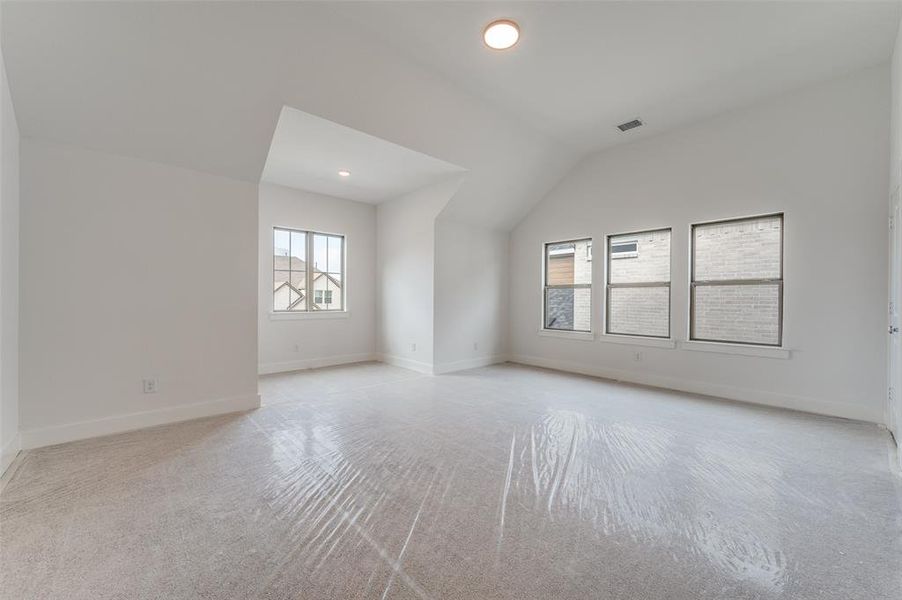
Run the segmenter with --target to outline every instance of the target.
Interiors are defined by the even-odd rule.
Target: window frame
[[[783,348],[784,332],[785,244],[785,212],[774,212],[747,216],[722,219],[694,223],[690,225],[689,254],[690,267],[689,272],[689,324],[688,341],[718,344],[736,345],[761,348]],[[695,233],[696,227],[750,221],[773,217],[780,217],[779,278],[755,278],[724,280],[696,280],[696,260]],[[778,306],[777,343],[772,344],[695,337],[695,292],[697,287],[724,286],[735,286],[738,285],[778,285]]]
[[[591,245],[593,241],[593,237],[578,237],[559,241],[545,242],[542,246],[542,291],[541,314],[541,332],[582,335],[591,334],[593,330],[593,297],[592,282],[585,284],[566,284],[548,285],[548,270],[549,246],[564,244],[576,244],[580,242],[587,242]],[[578,329],[564,329],[547,327],[547,302],[549,289],[589,289],[589,326],[588,330]],[[594,269],[590,267],[590,279],[594,281]],[[574,262],[576,251],[574,247]],[[593,265],[591,260],[586,261]]]
[[[605,266],[605,308],[604,315],[605,319],[604,334],[610,336],[614,336],[660,340],[672,340],[672,315],[673,311],[672,300],[673,256],[673,227],[660,227],[657,228],[606,235],[605,240],[606,261]],[[640,288],[643,287],[666,287],[668,291],[668,320],[667,335],[663,336],[629,333],[619,333],[610,331],[611,320],[610,316],[611,298],[610,300],[611,290],[615,288]],[[640,235],[665,231],[670,232],[670,250],[668,260],[668,269],[669,281],[662,282],[611,283],[611,261],[629,258],[639,258],[638,238]],[[611,249],[611,238],[622,236],[636,236],[636,240],[629,240],[621,243],[636,243],[636,251],[622,254],[629,254],[615,257]]]
[[[347,297],[346,293],[347,285],[346,259],[347,237],[342,234],[280,226],[273,226],[271,272],[286,271],[282,269],[276,269],[275,258],[275,236],[277,231],[287,232],[290,238],[292,233],[302,233],[305,237],[305,297],[303,301],[304,309],[276,309],[275,304],[275,296],[271,300],[271,312],[275,315],[299,315],[347,312]],[[316,235],[341,239],[341,263],[340,308],[315,308],[314,296],[316,290],[307,287],[313,285],[314,263],[314,239]],[[321,272],[328,278],[329,273]],[[292,252],[289,247],[289,258]],[[288,270],[289,274],[296,271]],[[328,253],[328,240],[326,253]]]

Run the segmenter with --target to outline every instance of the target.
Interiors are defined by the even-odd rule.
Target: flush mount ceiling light
[[[338,171],[338,175],[342,177],[349,177],[351,173],[350,174],[350,170],[342,169]]]
[[[514,21],[509,19],[499,19],[488,24],[485,29],[483,35],[485,44],[489,47],[496,50],[503,50],[511,48],[518,42],[520,32],[518,24]]]

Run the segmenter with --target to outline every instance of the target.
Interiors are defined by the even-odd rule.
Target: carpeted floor
[[[0,597],[12,599],[364,598],[705,600],[709,599],[876,600],[900,598],[902,587],[902,484],[890,469],[888,433],[872,425],[749,406],[507,364],[433,378],[377,363],[262,377],[263,408],[253,412],[190,422],[27,452],[0,495]]]

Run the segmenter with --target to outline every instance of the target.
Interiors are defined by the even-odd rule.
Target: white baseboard
[[[883,417],[880,410],[853,404],[830,402],[808,397],[764,391],[712,383],[687,380],[645,373],[622,371],[568,361],[521,355],[514,355],[508,358],[511,362],[638,384],[728,399],[737,401],[782,408],[823,415],[877,423],[882,423]]]
[[[424,362],[388,354],[378,354],[378,360],[387,364],[404,368],[426,374],[432,375],[434,371],[434,366],[430,363]]]
[[[437,375],[470,369],[501,363],[507,361],[507,357],[502,355],[480,357],[436,365],[425,362],[387,354],[380,354],[377,359],[384,363],[416,371],[422,373],[432,375]]]
[[[435,375],[445,374],[470,369],[488,366],[494,364],[502,363],[507,361],[507,357],[502,355],[480,357],[436,365],[432,368]]]
[[[21,439],[19,434],[17,432],[16,436],[0,449],[0,476],[1,478],[16,458],[21,449]]]
[[[125,432],[155,426],[211,416],[260,408],[260,394],[248,395],[171,407],[55,426],[21,431],[20,436],[22,449],[29,449]]]
[[[341,355],[335,356],[271,363],[260,364],[258,367],[258,374],[262,375],[287,372],[363,362],[379,360],[377,353],[361,353],[359,354]]]

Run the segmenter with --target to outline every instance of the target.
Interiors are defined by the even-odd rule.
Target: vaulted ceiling
[[[336,9],[383,41],[548,136],[584,154],[736,108],[789,89],[888,61],[892,52],[902,5],[898,2],[818,2],[814,1],[732,2],[632,2],[410,2],[339,3]],[[522,30],[521,40],[512,52],[490,53],[479,43],[482,26],[500,15],[516,19]],[[639,116],[645,123],[643,129],[624,135],[614,126]]]
[[[247,181],[259,181],[282,106],[289,106],[466,169],[466,179],[446,212],[448,216],[499,228],[511,228],[585,153],[646,136],[806,84],[888,60],[899,21],[898,2],[811,3],[683,2],[516,3],[424,2],[274,2],[3,2],[2,45],[21,134],[167,163]],[[523,32],[521,42],[509,52],[487,51],[479,38],[484,23],[500,15],[519,19]],[[613,126],[640,115],[648,125],[627,135]]]

